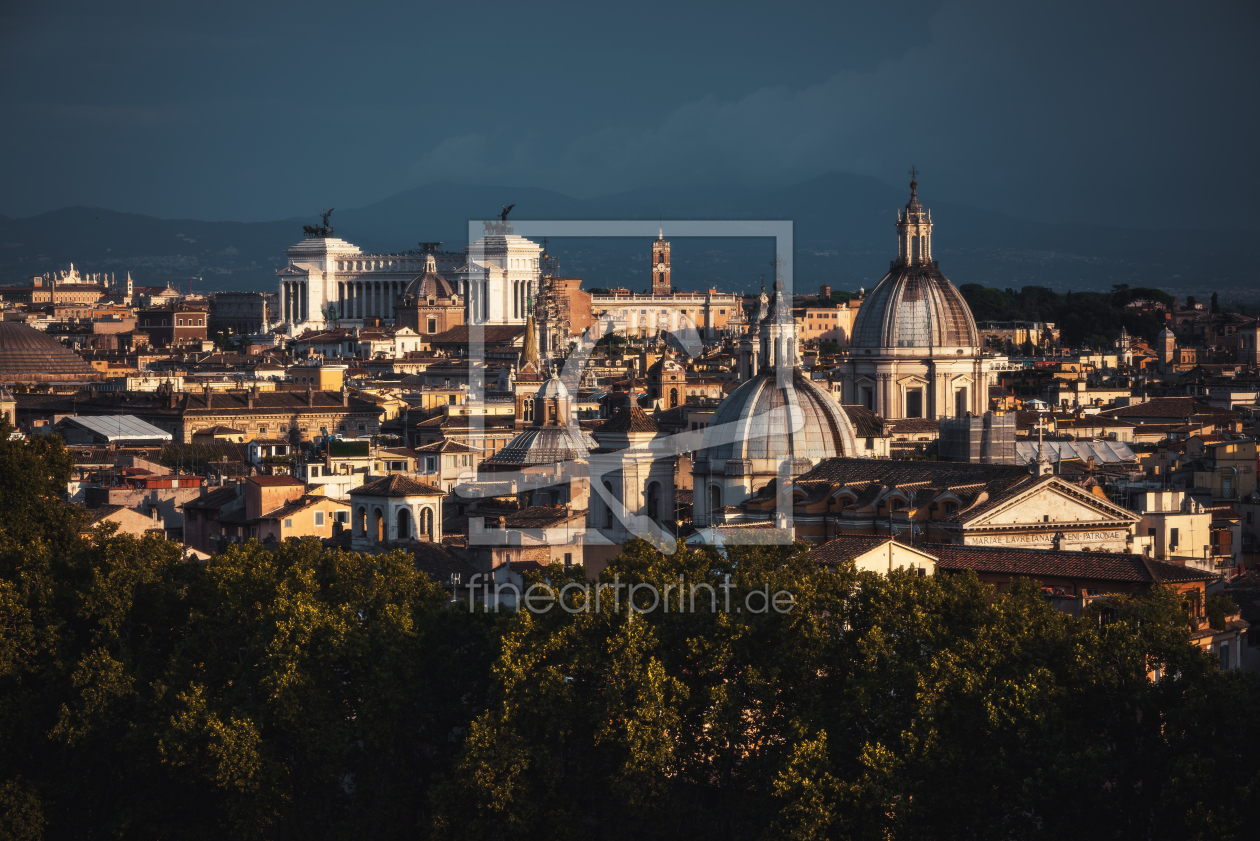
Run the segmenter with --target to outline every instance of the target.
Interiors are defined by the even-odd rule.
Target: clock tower
[[[663,239],[663,229],[657,240],[653,242],[652,255],[652,294],[666,295],[671,294],[670,243]]]

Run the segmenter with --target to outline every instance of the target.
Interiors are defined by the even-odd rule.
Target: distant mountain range
[[[895,251],[894,213],[907,202],[908,192],[864,176],[833,172],[783,189],[765,191],[737,188],[644,189],[584,200],[542,189],[438,183],[407,190],[365,207],[337,210],[331,219],[336,235],[375,253],[414,249],[420,241],[444,241],[446,248],[463,248],[469,219],[493,218],[500,206],[515,203],[512,219],[792,219],[795,224],[797,289],[811,289],[826,283],[837,289],[870,288],[884,274]],[[1252,260],[1260,233],[1248,230],[1143,230],[1082,224],[1046,224],[934,199],[929,183],[919,191],[935,222],[933,250],[943,272],[957,284],[976,283],[1003,288],[1039,285],[1059,289],[1108,289],[1114,284],[1158,287],[1175,294],[1220,292],[1223,303],[1260,301]],[[317,217],[252,223],[168,220],[101,209],[71,207],[27,218],[0,217],[0,282],[11,283],[74,263],[85,272],[130,272],[138,283],[164,283],[163,278],[202,277],[200,292],[275,288],[274,270],[285,264],[284,250],[302,237],[302,225],[318,223]],[[773,242],[673,239],[675,285],[685,289],[753,290],[772,274]],[[550,244],[564,274],[585,278],[585,287],[648,286],[648,241],[557,239]]]

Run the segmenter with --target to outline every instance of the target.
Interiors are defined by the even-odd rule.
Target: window
[[[340,523],[344,524],[349,522],[349,511],[338,511],[334,513],[334,521]]]
[[[428,318],[427,321],[427,332],[431,334],[435,334],[437,332],[436,328],[437,324],[437,320],[434,318]]]
[[[284,528],[288,529],[293,527],[293,522],[292,518],[285,518],[283,522],[284,522]]]
[[[571,566],[572,562],[572,553],[564,553],[564,566],[567,568]]]
[[[436,462],[436,456],[425,456],[425,471],[429,473],[436,472],[437,467]]]
[[[870,450],[875,450],[874,437],[865,437],[865,449]]]
[[[265,427],[260,427],[258,431],[260,435],[266,435],[267,433],[267,428]]]
[[[1169,549],[1176,549],[1179,543],[1179,528],[1175,527],[1170,529],[1170,536]]]
[[[1219,647],[1220,651],[1220,665],[1221,669],[1229,669],[1230,667],[1229,655],[1230,647],[1228,642],[1222,642]]]
[[[314,526],[321,526],[325,525],[325,513],[321,511],[315,511],[314,514]]]
[[[913,389],[906,392],[906,409],[905,416],[908,418],[923,418],[923,393],[921,389]]]

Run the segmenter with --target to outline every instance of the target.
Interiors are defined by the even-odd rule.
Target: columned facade
[[[540,264],[541,246],[525,238],[509,233],[492,233],[468,245],[466,266],[459,272],[461,292],[468,291],[470,323],[498,325],[505,324],[525,324],[533,303],[537,299],[541,274]]]
[[[455,252],[434,252],[426,254],[365,254],[355,245],[334,237],[310,237],[286,250],[289,264],[278,271],[280,303],[278,316],[284,323],[292,326],[295,333],[307,328],[318,329],[334,318],[346,326],[361,325],[370,318],[389,323],[395,318],[394,307],[412,280],[423,271],[428,258],[435,259],[438,271],[454,275],[463,265],[463,255]]]

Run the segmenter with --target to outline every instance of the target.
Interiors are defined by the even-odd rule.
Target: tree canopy
[[[973,576],[879,575],[817,568],[802,545],[736,547],[725,557],[681,545],[671,556],[635,539],[601,576],[605,584],[652,584],[670,606],[633,614],[622,586],[615,610],[588,610],[580,587],[567,591],[567,609],[517,613],[455,603],[402,553],[371,555],[327,551],[314,541],[265,548],[250,542],[200,563],[185,560],[178,544],[98,530],[83,540],[81,520],[56,495],[69,468],[55,439],[15,442],[4,437],[0,465],[25,483],[0,507],[0,838],[900,838],[1243,838],[1256,826],[1259,686],[1251,673],[1222,672],[1190,644],[1177,600],[1167,593],[1117,600],[1102,614],[1076,619],[1054,611],[1031,584],[995,594]],[[534,579],[554,588],[585,582],[580,571],[554,566]],[[764,594],[791,593],[790,610],[766,609]],[[698,591],[695,610],[680,610],[679,594]]]
[[[1051,322],[1057,325],[1064,343],[1073,346],[1107,347],[1119,336],[1122,328],[1132,335],[1153,343],[1166,324],[1157,310],[1144,312],[1125,306],[1135,301],[1149,301],[1170,312],[1176,299],[1161,290],[1117,285],[1111,293],[1091,292],[1058,293],[1046,287],[1026,286],[1018,291],[1008,288],[1004,290],[973,284],[964,284],[959,288],[977,321],[1032,321]]]

